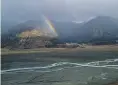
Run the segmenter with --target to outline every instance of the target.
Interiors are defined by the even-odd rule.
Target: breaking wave
[[[46,66],[40,67],[33,67],[19,68],[12,69],[4,70],[1,71],[1,74],[9,73],[20,72],[27,72],[31,71],[40,72],[50,72],[62,70],[67,68],[71,68],[76,67],[76,68],[85,67],[100,68],[116,69],[118,69],[118,59],[108,59],[103,61],[99,61],[84,63],[79,63],[65,62],[60,62],[51,64]]]

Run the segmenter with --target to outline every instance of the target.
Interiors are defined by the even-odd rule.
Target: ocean
[[[118,81],[118,53],[116,52],[74,52],[70,53],[46,53],[28,54],[17,54],[7,55],[3,55],[1,59],[2,62],[1,67],[2,65],[1,75],[2,85],[106,85],[109,83],[116,81]]]

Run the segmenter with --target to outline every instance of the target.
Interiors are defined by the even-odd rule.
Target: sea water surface
[[[2,85],[105,85],[111,82],[117,81],[118,79],[118,53],[110,52],[79,52],[75,53],[49,53],[31,54],[22,54],[6,55],[2,56],[2,68],[1,72],[2,76]]]

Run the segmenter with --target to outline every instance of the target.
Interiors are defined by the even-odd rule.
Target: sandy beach
[[[100,45],[98,46],[85,46],[85,48],[78,47],[76,48],[43,48],[29,49],[17,49],[13,50],[5,49],[1,49],[1,53],[2,55],[17,54],[24,53],[22,54],[36,53],[41,53],[56,52],[63,52],[61,53],[66,52],[72,52],[75,51],[73,52],[79,51],[80,52],[89,51],[87,52],[91,51],[95,52],[93,51],[99,51],[99,52],[103,51],[112,52],[118,52],[118,45]]]
[[[118,81],[114,82],[107,84],[108,85],[118,85]]]

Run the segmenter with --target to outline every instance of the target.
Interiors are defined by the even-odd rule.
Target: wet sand
[[[114,82],[107,84],[108,85],[118,85],[118,81]]]

